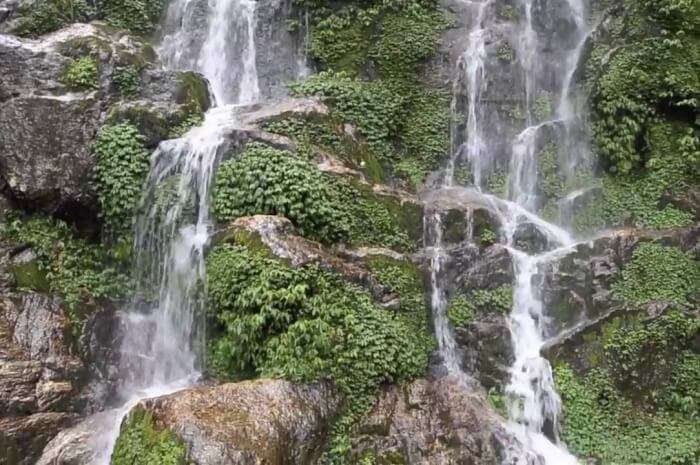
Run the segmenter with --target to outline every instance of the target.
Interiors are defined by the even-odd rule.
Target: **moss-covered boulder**
[[[124,421],[111,460],[111,465],[143,465],[147,464],[178,465],[189,463],[199,465],[221,465],[263,463],[271,465],[307,464],[314,463],[320,456],[328,434],[330,421],[340,407],[340,397],[326,384],[299,386],[285,381],[261,379],[212,387],[199,387],[141,402]]]

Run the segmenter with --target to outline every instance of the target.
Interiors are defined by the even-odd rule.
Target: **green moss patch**
[[[151,413],[137,407],[134,411],[131,412],[123,423],[112,453],[110,463],[112,465],[186,465],[186,449],[184,443],[180,440],[169,430],[158,427]]]

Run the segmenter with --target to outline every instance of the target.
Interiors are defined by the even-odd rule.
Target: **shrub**
[[[149,170],[149,154],[144,145],[145,138],[131,123],[126,122],[117,124],[104,126],[98,135],[93,148],[97,158],[94,173],[97,188],[101,214],[105,221],[107,233],[114,237],[130,235],[136,208],[140,200],[143,186]]]
[[[83,240],[76,238],[66,224],[58,220],[39,218],[24,220],[12,218],[1,231],[2,236],[17,245],[27,245],[36,253],[40,270],[45,273],[51,291],[63,296],[71,322],[77,326],[87,309],[86,304],[92,300],[107,299],[119,299],[126,295],[130,287],[128,278],[120,270],[118,264],[102,246],[90,244]]]
[[[310,162],[296,157],[288,152],[278,150],[258,144],[249,144],[241,156],[223,163],[218,170],[213,197],[214,214],[218,221],[229,221],[238,217],[259,214],[282,215],[290,219],[300,230],[303,235],[329,242],[346,239],[348,235],[347,227],[340,218],[326,179]]]
[[[619,296],[634,304],[642,304],[655,300],[664,300],[687,305],[689,297],[697,293],[700,280],[700,268],[698,264],[690,255],[675,247],[669,247],[654,243],[642,243],[634,252],[630,261],[623,269],[620,279],[612,285],[612,291]]]
[[[127,96],[135,94],[138,89],[140,81],[139,70],[134,66],[127,66],[123,67],[116,67],[112,75],[112,81],[123,96]]]
[[[98,63],[90,57],[83,57],[71,62],[64,70],[59,78],[62,83],[74,89],[99,89]]]
[[[158,429],[151,413],[138,408],[130,413],[122,427],[113,449],[110,461],[110,465],[186,465],[186,449],[184,443],[177,438],[172,432],[166,429]]]
[[[253,250],[243,246],[224,244],[213,249],[207,259],[207,286],[210,310],[215,320],[215,329],[211,352],[211,364],[218,373],[234,378],[255,373],[303,382],[330,378],[346,398],[345,410],[334,427],[331,448],[338,455],[343,455],[346,450],[349,428],[369,406],[381,382],[401,382],[422,375],[426,369],[432,342],[424,326],[418,328],[410,313],[394,315],[375,306],[365,292],[343,283],[337,276],[313,267],[294,269],[265,255],[265,251]]]
[[[96,13],[85,0],[38,0],[21,20],[16,32],[20,35],[25,36],[35,36],[45,34],[56,30],[68,24],[79,22],[86,22],[93,18]]]
[[[113,26],[126,29],[139,34],[147,34],[151,32],[159,20],[164,4],[163,0],[103,0],[101,7],[102,13],[109,24]]]

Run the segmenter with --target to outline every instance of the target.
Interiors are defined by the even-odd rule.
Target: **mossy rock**
[[[38,258],[29,248],[16,256],[13,260],[10,269],[15,281],[16,286],[20,288],[33,290],[41,292],[48,292],[50,288],[46,270],[42,270],[39,265]]]
[[[188,71],[180,73],[177,78],[177,88],[175,94],[175,101],[180,104],[186,107],[187,114],[204,112],[209,109],[212,103],[210,97],[206,81],[198,74],[194,72]]]
[[[146,147],[151,148],[155,148],[159,142],[168,138],[172,126],[178,122],[170,121],[168,117],[162,112],[156,109],[138,105],[119,105],[112,108],[107,120],[107,124],[115,124],[123,122],[129,122],[135,126],[142,135],[146,138],[145,143]]]
[[[183,442],[170,431],[158,425],[151,413],[137,406],[127,417],[123,423],[112,453],[110,463],[112,465],[186,465],[186,448]]]

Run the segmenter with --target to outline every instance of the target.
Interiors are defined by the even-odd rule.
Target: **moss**
[[[172,124],[163,113],[155,109],[139,105],[118,105],[111,108],[105,124],[112,125],[124,122],[128,122],[135,126],[140,134],[143,134],[146,140],[146,146],[150,148],[155,148],[160,141],[168,138]]]
[[[185,107],[185,111],[187,115],[192,114],[202,113],[209,109],[211,102],[208,89],[206,82],[198,74],[188,71],[186,72],[180,72],[177,77],[177,86],[175,94],[175,101]]]
[[[170,431],[158,426],[151,413],[138,407],[127,416],[122,425],[112,453],[110,461],[110,465],[186,465],[186,449],[184,443]]]
[[[465,235],[467,231],[467,213],[462,210],[448,210],[447,214],[443,215],[442,216],[443,240],[449,243],[458,243],[465,239]]]
[[[14,278],[16,286],[20,288],[29,289],[41,292],[48,292],[50,289],[50,284],[47,275],[47,271],[41,267],[37,260],[26,261],[21,263],[13,263],[10,268],[10,270]]]

